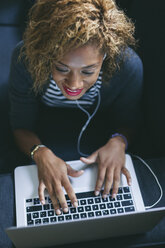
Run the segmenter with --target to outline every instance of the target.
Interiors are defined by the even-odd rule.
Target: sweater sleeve
[[[16,47],[13,52],[12,56],[10,69],[9,84],[9,88],[10,110],[10,114],[9,112],[10,119],[10,123],[13,130],[16,129],[26,129],[34,131],[36,123],[37,118],[38,106],[38,98],[34,93],[32,90],[33,81],[30,74],[27,70],[24,63],[23,59],[18,59],[20,52],[21,47],[23,43],[21,41]]]

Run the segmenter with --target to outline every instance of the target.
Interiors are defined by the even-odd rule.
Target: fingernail
[[[129,186],[131,186],[132,182],[133,181],[129,180]]]
[[[45,203],[45,201],[43,200],[41,200],[41,204],[44,205]]]
[[[115,198],[116,196],[116,194],[114,194],[113,193],[112,198]]]
[[[64,208],[63,210],[66,214],[68,212],[68,208]]]
[[[78,203],[76,202],[74,202],[73,205],[76,209],[78,207]]]
[[[101,197],[103,197],[103,199],[107,198],[107,195],[105,194]]]
[[[98,196],[99,195],[99,191],[95,191],[95,196]]]
[[[56,214],[58,215],[62,214],[61,213],[60,209],[56,209]]]

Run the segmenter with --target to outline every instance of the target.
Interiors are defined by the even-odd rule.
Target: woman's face
[[[103,60],[103,56],[95,46],[89,45],[87,45],[82,47],[72,50],[65,55],[60,61],[56,62],[52,73],[53,78],[56,83],[65,97],[68,99],[73,100],[79,99],[96,81],[98,77],[102,64]]]

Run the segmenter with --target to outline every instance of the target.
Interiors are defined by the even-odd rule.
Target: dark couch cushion
[[[0,3],[0,25],[9,25],[13,26],[15,25],[19,26],[23,25],[24,26],[25,21],[27,17],[27,14],[29,9],[32,5],[34,1],[35,0],[1,0]]]

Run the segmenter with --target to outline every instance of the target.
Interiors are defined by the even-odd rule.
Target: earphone
[[[79,135],[77,143],[77,149],[78,153],[82,156],[90,156],[87,154],[85,154],[80,151],[80,143],[83,132],[85,131],[87,126],[88,126],[92,118],[93,118],[97,111],[100,105],[101,99],[100,91],[98,90],[97,89],[98,95],[98,100],[97,105],[93,113],[90,115],[88,111],[83,108],[79,103],[77,99],[76,101],[77,105],[88,117],[88,118],[85,124],[82,128]]]
[[[140,160],[148,169],[151,173],[155,179],[156,182],[159,188],[160,192],[160,196],[158,200],[156,202],[149,206],[145,206],[146,209],[149,209],[153,207],[157,204],[159,203],[163,196],[163,190],[161,185],[157,177],[148,164],[140,157],[136,155],[132,154],[130,154],[131,156],[136,158]]]

